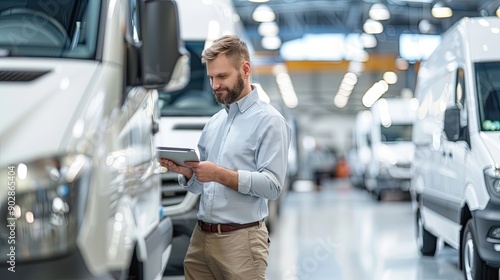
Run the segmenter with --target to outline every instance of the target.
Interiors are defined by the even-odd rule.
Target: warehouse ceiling
[[[439,1],[453,10],[452,18],[436,19],[431,14],[431,8],[438,1],[434,0],[311,0],[270,0],[264,3],[257,3],[246,0],[233,0],[236,9],[256,49],[260,51],[260,42],[262,38],[257,31],[259,23],[252,19],[252,14],[258,6],[265,4],[273,10],[276,16],[275,20],[279,27],[279,36],[284,42],[302,37],[305,33],[346,33],[363,32],[363,25],[369,17],[369,11],[373,4],[378,3],[384,4],[390,12],[390,19],[381,21],[385,28],[386,32],[394,32],[399,33],[404,32],[419,33],[419,23],[425,19],[431,26],[427,33],[439,34],[459,19],[466,16],[495,15],[496,10],[500,4],[499,0],[445,0]]]
[[[400,48],[400,34],[411,34],[439,35],[462,17],[468,17],[494,15],[500,4],[500,0],[443,0],[438,2],[452,9],[453,13],[452,17],[437,19],[431,13],[431,9],[438,1],[432,0],[272,0],[262,3],[257,3],[246,0],[232,0],[250,41],[260,60],[259,64],[265,66],[259,68],[257,77],[274,96],[279,96],[279,88],[273,86],[272,78],[266,77],[265,73],[273,73],[274,69],[265,69],[266,62],[270,65],[277,62],[286,64],[299,101],[295,110],[299,114],[313,116],[324,116],[332,113],[350,115],[367,108],[362,102],[362,98],[371,87],[381,80],[386,71],[395,71],[398,75],[398,82],[390,86],[384,97],[412,96],[420,59],[409,60],[403,57]],[[383,32],[372,36],[377,40],[376,46],[364,49],[369,56],[368,61],[363,61],[360,66],[349,58],[335,59],[324,59],[320,57],[292,58],[285,57],[283,50],[286,44],[302,40],[307,36],[326,34],[364,34],[364,25],[370,17],[370,9],[375,4],[383,4],[390,13],[389,19],[377,21],[383,25]],[[275,15],[275,21],[279,28],[278,37],[282,43],[281,47],[276,49],[266,49],[261,46],[263,37],[259,32],[259,23],[252,18],[254,11],[263,4],[271,8]],[[354,67],[357,78],[356,84],[349,96],[348,102],[343,106],[334,106],[333,101],[341,86],[345,73],[352,72]],[[316,55],[322,45],[321,41],[312,41],[317,43],[305,47],[305,52]],[[417,45],[417,49],[410,50],[410,55],[421,50]],[[399,67],[401,61],[408,63],[403,68]],[[288,53],[296,54],[297,50],[293,50]],[[332,49],[339,48],[336,44]]]

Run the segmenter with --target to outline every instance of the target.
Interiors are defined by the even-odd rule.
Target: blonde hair
[[[216,58],[221,54],[226,54],[227,58],[231,60],[235,68],[238,69],[242,62],[246,61],[250,61],[249,53],[248,48],[245,42],[241,40],[238,36],[234,35],[224,35],[218,39],[213,42],[213,44],[202,52],[202,58],[201,60],[203,64]]]

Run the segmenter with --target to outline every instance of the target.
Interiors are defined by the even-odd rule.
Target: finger
[[[167,164],[171,167],[177,167],[177,163],[176,165],[173,161],[169,160],[166,160]]]
[[[198,166],[199,162],[191,161],[186,161],[185,164],[190,167],[195,168]]]

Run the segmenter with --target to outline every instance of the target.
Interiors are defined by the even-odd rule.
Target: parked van
[[[418,117],[413,130],[413,141],[416,147],[415,162],[413,167],[412,190],[416,216],[417,236],[417,243],[422,254],[426,256],[432,256],[436,253],[437,242],[441,241],[458,250],[460,267],[464,273],[465,279],[499,279],[500,255],[500,103],[500,32],[500,18],[495,17],[463,18],[443,34],[441,43],[429,58],[422,64],[418,74],[416,93],[419,102]]]
[[[364,189],[365,187],[365,174],[368,164],[371,160],[371,140],[372,118],[371,110],[361,110],[356,114],[355,121],[351,136],[351,147],[348,153],[347,159],[349,164],[350,170],[349,178],[352,185]]]
[[[0,216],[3,223],[0,229],[0,279],[160,279],[170,254],[173,227],[170,218],[160,215],[160,178],[157,172],[156,145],[154,136],[158,131],[159,111],[157,105],[158,91],[170,82],[176,84],[185,57],[179,35],[178,16],[175,2],[162,0],[142,1],[81,0],[49,1],[0,1],[0,181],[3,187],[0,193]]]
[[[372,116],[370,143],[371,157],[365,172],[365,186],[378,200],[382,199],[385,192],[393,190],[407,192],[409,191],[411,175],[410,169],[414,154],[414,148],[411,137],[413,124],[415,120],[418,103],[416,99],[400,98],[383,99],[383,98],[376,101],[370,109]]]

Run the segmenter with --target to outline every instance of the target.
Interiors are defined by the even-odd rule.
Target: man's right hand
[[[169,170],[173,172],[181,174],[187,178],[188,180],[192,178],[193,173],[192,169],[188,167],[178,165],[171,161],[165,158],[160,158],[160,164],[165,167]]]

